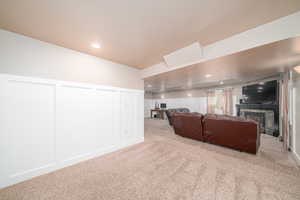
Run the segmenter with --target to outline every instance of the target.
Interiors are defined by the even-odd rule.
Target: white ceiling
[[[155,93],[174,91],[198,88],[213,87],[220,86],[220,81],[224,81],[224,85],[231,85],[245,83],[250,81],[254,81],[275,76],[284,71],[295,66],[300,65],[300,37],[297,37],[276,42],[258,47],[248,50],[215,59],[176,70],[153,76],[145,79],[145,90]],[[208,74],[212,74],[209,79],[204,76]]]
[[[44,41],[107,59],[139,68],[144,68],[160,62],[163,56],[177,49],[198,41],[203,45],[209,44],[290,14],[300,10],[300,0],[294,0],[179,0],[85,0],[0,0],[0,28],[23,34]],[[102,45],[102,49],[91,49],[90,44],[97,41]]]

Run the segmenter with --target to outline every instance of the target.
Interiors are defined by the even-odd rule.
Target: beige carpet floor
[[[66,168],[0,190],[0,200],[106,200],[144,200],[173,199],[182,200],[187,199],[196,200],[247,200],[257,200],[272,199],[293,200],[300,199],[300,170],[286,152],[282,150],[281,143],[272,137],[262,136],[262,146],[258,155],[253,155],[236,151],[226,148],[199,142],[176,136],[166,122],[161,120],[145,120],[145,142],[131,147]]]

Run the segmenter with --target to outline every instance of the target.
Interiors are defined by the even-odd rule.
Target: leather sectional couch
[[[260,136],[259,127],[257,122],[239,117],[235,117],[231,116],[223,115],[208,114],[204,115],[197,113],[178,113],[174,112],[176,113],[172,113],[172,121],[174,130],[176,134],[185,137],[209,143],[223,146],[235,149],[241,151],[256,154],[259,148],[260,144]]]
[[[190,113],[190,110],[187,108],[176,108],[172,109],[168,109],[166,112],[166,116],[167,114],[168,121],[171,127],[172,125],[172,114],[175,113]]]

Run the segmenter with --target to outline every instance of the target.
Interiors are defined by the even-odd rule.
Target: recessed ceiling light
[[[225,83],[222,81],[219,83],[222,85]]]
[[[150,88],[153,86],[149,84],[149,85],[146,86]]]
[[[91,44],[92,47],[98,49],[101,47],[98,43],[95,43]]]
[[[259,82],[259,85],[264,85],[266,83],[263,82]]]
[[[300,65],[295,67],[294,66],[294,70],[298,73],[300,73]]]
[[[164,99],[164,95],[161,95],[161,98]]]
[[[187,96],[191,97],[193,95],[190,93],[188,93]]]
[[[205,77],[207,78],[209,78],[213,75],[209,74],[206,74]]]

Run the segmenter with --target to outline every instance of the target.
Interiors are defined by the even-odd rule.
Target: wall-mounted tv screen
[[[243,97],[241,103],[244,104],[278,104],[278,84],[277,80],[273,80],[275,81],[262,82],[258,84],[251,85],[245,86],[242,89]]]

